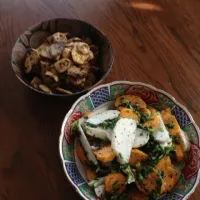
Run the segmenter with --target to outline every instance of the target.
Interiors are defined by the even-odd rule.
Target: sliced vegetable
[[[144,146],[149,140],[149,132],[139,128],[138,127],[135,131],[135,138],[132,148],[138,148]]]
[[[135,137],[136,123],[137,122],[132,119],[122,118],[118,120],[113,131],[112,138],[112,148],[116,155],[117,155],[118,159],[121,164],[129,163],[130,156],[132,147],[134,143]]]
[[[62,58],[62,59],[58,61],[55,63],[54,62],[54,67],[58,73],[62,73],[67,72],[67,71],[72,65],[72,61],[67,58]]]
[[[100,198],[104,196],[105,191],[105,187],[103,183],[102,185],[100,185],[94,189],[97,196],[97,197],[101,197]]]
[[[170,157],[168,156],[163,158],[162,158],[158,163],[156,167],[156,169],[157,169],[164,173],[163,177],[161,189],[161,193],[169,192],[175,185],[177,183],[178,177],[176,170],[173,168]]]
[[[172,116],[171,109],[168,108],[166,109],[165,110],[161,112],[162,120],[163,118],[164,123],[168,128],[169,133],[174,136],[179,136],[179,134],[181,131],[181,129],[177,121],[175,116],[173,114]]]
[[[150,106],[148,106],[146,107],[150,110],[151,114],[152,115],[158,112],[156,109]]]
[[[96,127],[94,128],[86,125],[85,129],[87,134],[96,138],[102,139],[103,140],[107,140],[107,139],[111,140],[112,136],[112,130],[110,129],[106,129],[106,130],[100,127]]]
[[[159,180],[158,171],[155,169],[153,169],[153,172],[149,173],[146,178],[141,175],[143,174],[138,173],[137,176],[136,185],[140,191],[144,193],[145,194],[149,194],[156,191],[158,188],[159,186],[160,188],[162,183],[160,183],[160,186],[158,182],[161,182],[160,178]]]
[[[66,43],[67,42],[67,38],[66,35],[68,34],[65,33],[58,32],[54,33],[52,36],[51,35],[48,39],[49,42],[58,43]]]
[[[160,118],[158,114],[158,112],[155,113],[151,115],[151,119],[146,122],[143,124],[143,128],[156,128],[159,124]]]
[[[178,180],[178,176],[176,171],[173,167],[169,166],[168,166],[165,171],[164,174],[163,181],[162,179],[161,193],[163,193],[170,192],[171,190],[176,184]]]
[[[40,78],[35,76],[32,80],[31,83],[32,86],[37,89],[39,88],[39,86],[42,82]]]
[[[101,148],[102,149],[95,150],[93,151],[98,160],[104,163],[112,161],[115,157],[116,156],[113,151],[111,147],[111,145],[107,145]]]
[[[151,114],[151,113],[150,109],[146,108],[143,108],[139,109],[139,112],[145,114],[147,114],[149,117]]]
[[[56,90],[61,93],[68,94],[73,94],[71,91],[58,87],[57,86]]]
[[[81,142],[77,142],[76,149],[76,153],[81,163],[87,165],[89,164],[89,161],[83,148],[80,143]]]
[[[95,110],[86,112],[84,115],[85,116],[93,116],[104,112],[109,110],[113,110],[114,108],[114,104],[113,106],[114,102],[113,101],[109,101],[105,103],[96,108]]]
[[[161,143],[166,142],[171,142],[171,138],[169,137],[169,133],[166,128],[162,119],[161,115],[159,113],[155,113],[154,116],[154,118],[146,122],[143,126],[143,127],[147,128],[152,127],[154,128],[154,132],[153,137],[154,135],[155,140]]]
[[[134,169],[133,171],[129,164],[125,164],[120,166],[122,170],[126,175],[127,173],[127,184],[131,184],[131,183],[135,182],[135,177],[133,173]]]
[[[118,112],[120,111],[114,110],[107,110],[109,111],[105,111],[101,113],[96,114],[90,117],[86,120],[86,122],[94,125],[98,125],[102,123],[106,120],[108,120],[113,119],[118,117],[120,113]]]
[[[183,161],[184,157],[184,154],[183,149],[181,145],[177,144],[176,146],[175,144],[175,150],[177,162],[178,161],[180,162]]]
[[[89,168],[88,168],[86,172],[87,180],[90,181],[94,180],[96,177],[96,172],[93,170]]]
[[[117,98],[115,102],[115,107],[119,108],[118,107],[120,106],[125,107],[126,107],[125,105],[123,106],[123,104],[126,104],[127,102],[131,104],[133,106],[135,106],[133,107],[138,109],[145,108],[146,108],[146,103],[139,97],[132,95],[125,95],[121,96],[117,97]]]
[[[40,90],[46,93],[52,94],[52,93],[51,89],[46,86],[47,85],[40,84],[39,87]]]
[[[93,114],[93,111],[88,111],[84,113],[83,116],[83,117],[87,117]]]
[[[132,118],[133,119],[137,122],[139,122],[139,118],[137,114],[131,109],[128,108],[124,108],[120,110],[120,116],[124,118],[128,118],[131,119]]]
[[[190,144],[189,139],[186,133],[181,129],[180,133],[179,134],[179,138],[178,138],[184,152],[186,152],[190,150]]]
[[[98,187],[98,186],[103,184],[105,180],[104,177],[100,177],[102,178],[98,178],[96,182],[95,181],[94,186],[95,188]]]
[[[84,42],[82,46],[82,44],[77,45],[76,44],[72,50],[71,55],[74,63],[78,64],[79,65],[85,64],[88,61],[89,55],[90,54],[86,54],[87,49],[88,50],[85,45],[88,45],[85,43]],[[77,43],[79,43],[78,41]],[[80,43],[82,43],[81,41]],[[89,51],[87,52],[89,53]]]
[[[129,160],[131,166],[135,166],[137,163],[144,161],[148,159],[148,155],[140,150],[138,149],[132,149],[130,158],[130,162]]]
[[[95,157],[93,152],[92,151],[91,147],[87,139],[81,126],[83,124],[84,120],[83,118],[82,118],[78,120],[78,129],[80,133],[80,141],[86,153],[89,160],[90,161],[95,165],[99,164],[98,163],[96,157]]]
[[[114,173],[107,175],[105,178],[105,191],[109,193],[121,193],[123,192],[125,188],[126,178],[123,174],[119,173]]]
[[[31,50],[27,56],[25,61],[24,68],[24,69],[26,73],[30,73],[33,67],[33,65],[36,65],[39,61],[39,54],[37,50],[33,49],[31,49]]]
[[[159,161],[156,167],[157,169],[163,172],[166,172],[164,171],[168,168],[167,167],[172,165],[171,160],[169,156],[165,157],[160,160]]]
[[[40,46],[39,47],[37,50],[39,55],[44,58],[49,59],[51,59],[50,49],[50,45],[48,43],[44,43]]]

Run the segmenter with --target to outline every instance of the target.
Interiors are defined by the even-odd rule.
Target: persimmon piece
[[[88,168],[86,172],[87,180],[90,181],[95,179],[96,177],[96,172],[93,170],[89,168]]]
[[[131,118],[138,122],[139,120],[139,118],[137,114],[131,109],[127,108],[123,108],[122,110],[121,108],[120,115],[121,117],[126,118]]]
[[[81,163],[86,165],[89,164],[89,161],[82,146],[81,145],[79,141],[76,146],[76,153]]]
[[[102,149],[94,150],[93,152],[95,155],[97,159],[98,160],[104,163],[112,161],[115,157],[116,156],[113,151],[111,147],[111,145],[107,145],[101,148]]]
[[[121,193],[123,192],[125,188],[126,178],[122,173],[114,173],[107,175],[105,178],[105,191],[109,193],[115,193],[113,192]]]
[[[146,161],[144,160],[148,159],[148,155],[140,150],[138,149],[132,149],[130,158],[129,162],[131,166],[133,166],[137,164],[139,162]]]

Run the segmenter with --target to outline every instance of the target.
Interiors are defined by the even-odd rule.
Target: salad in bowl
[[[172,199],[167,197],[170,193],[174,199],[181,199],[190,194],[198,182],[199,172],[199,155],[198,138],[193,138],[191,142],[191,136],[183,124],[180,117],[175,111],[175,101],[172,97],[168,96],[162,90],[154,91],[154,87],[144,84],[124,82],[121,84],[115,84],[100,86],[100,93],[96,88],[88,95],[78,100],[72,111],[72,115],[66,118],[62,127],[63,133],[61,137],[60,145],[65,172],[74,186],[78,188],[78,192],[86,199],[119,200],[135,200]],[[103,88],[109,86],[110,91],[106,100],[105,96],[100,102],[95,101],[96,97],[104,92]],[[183,194],[180,185],[185,185],[188,180],[192,187]],[[188,169],[188,162],[194,162],[196,158],[195,169]],[[74,163],[73,174],[69,166]],[[193,120],[189,114],[185,120]],[[198,127],[193,126],[198,132]],[[147,94],[144,89],[149,90]],[[194,121],[190,121],[190,126]],[[167,99],[159,99],[162,97]],[[73,176],[78,176],[79,178]]]

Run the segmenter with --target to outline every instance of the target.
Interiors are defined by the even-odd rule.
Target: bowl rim
[[[43,94],[49,96],[69,97],[77,96],[89,91],[97,86],[107,77],[111,70],[115,59],[114,56],[114,49],[110,40],[106,34],[94,25],[89,23],[86,21],[81,20],[73,18],[51,18],[46,20],[38,22],[25,29],[19,36],[16,40],[12,48],[11,53],[10,63],[11,63],[12,70],[14,74],[21,83],[26,86],[30,89],[41,94]],[[111,57],[109,63],[108,69],[107,69],[106,73],[104,73],[101,79],[93,85],[90,87],[75,93],[69,94],[58,94],[54,93],[50,94],[51,93],[46,93],[35,88],[31,86],[32,85],[27,83],[19,76],[18,76],[14,70],[13,65],[14,64],[13,61],[13,51],[15,46],[19,41],[21,36],[28,30],[40,24],[52,21],[54,20],[65,20],[74,21],[89,25],[90,26],[97,30],[100,34],[102,34],[105,39],[107,40],[109,48],[110,48],[111,52]]]
[[[165,91],[161,89],[159,89],[149,84],[141,82],[137,82],[125,81],[121,80],[119,81],[115,81],[105,84],[100,85],[94,88],[84,95],[79,98],[75,101],[70,109],[66,114],[64,118],[62,123],[61,130],[59,138],[59,154],[63,167],[64,172],[72,186],[74,187],[76,191],[83,199],[88,200],[90,200],[88,198],[84,196],[78,187],[72,180],[65,167],[65,163],[66,161],[64,158],[62,148],[63,141],[64,135],[64,129],[67,121],[69,117],[72,113],[75,108],[80,102],[83,99],[87,97],[93,92],[98,89],[103,87],[107,87],[118,84],[127,84],[131,86],[136,85],[140,85],[145,86],[157,92],[159,92],[165,95],[170,98],[173,102],[184,110],[190,119],[192,123],[197,131],[199,142],[200,145],[200,130],[189,111],[188,110],[185,106],[180,103],[171,95]],[[196,182],[195,183],[192,189],[187,193],[183,199],[184,200],[188,199],[192,193],[194,193],[200,181],[200,169],[199,167],[197,174]]]

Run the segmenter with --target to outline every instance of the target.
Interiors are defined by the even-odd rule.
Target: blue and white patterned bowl
[[[117,96],[125,94],[131,94],[139,96],[147,103],[160,110],[169,107],[171,108],[173,113],[176,117],[182,129],[187,133],[191,143],[191,149],[187,160],[180,163],[178,166],[182,173],[176,187],[169,193],[161,197],[162,200],[172,200],[187,199],[194,191],[199,182],[200,174],[199,165],[200,167],[200,152],[199,148],[200,142],[200,131],[189,112],[186,108],[175,100],[172,96],[165,92],[147,84],[136,82],[118,81],[107,84],[98,86],[77,100],[66,115],[63,122],[59,142],[60,155],[65,173],[71,183],[79,194],[86,200],[98,200],[93,191],[88,185],[85,176],[85,171],[84,166],[81,165],[75,154],[75,139],[70,133],[70,124],[74,121],[81,117],[83,113],[94,109],[108,101],[116,99]]]

